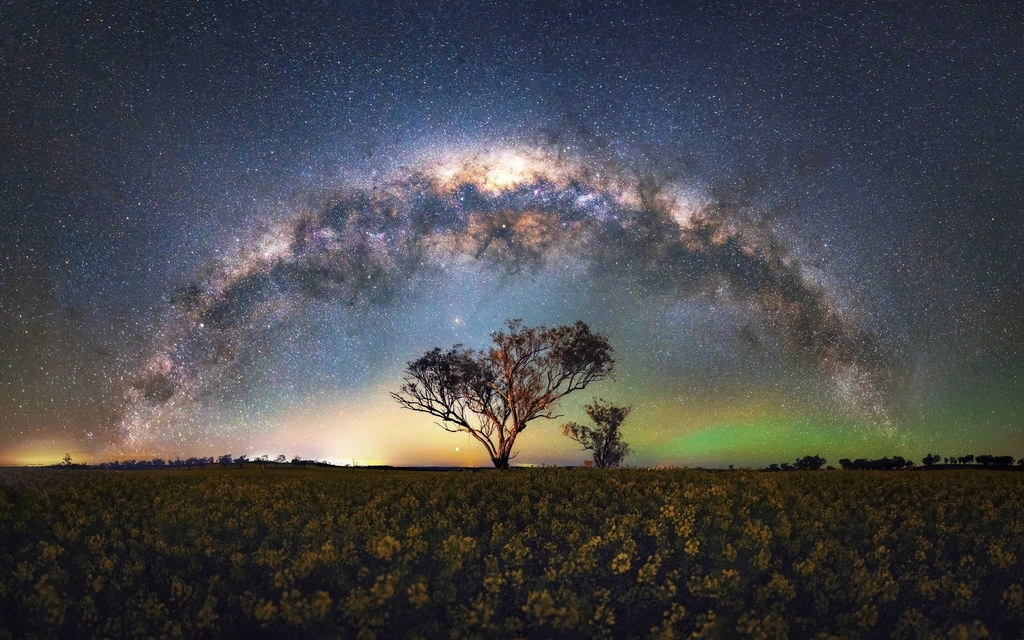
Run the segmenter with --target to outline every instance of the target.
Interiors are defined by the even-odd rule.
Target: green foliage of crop
[[[770,474],[748,472],[528,470],[440,474],[369,471],[262,471],[254,470],[127,472],[0,470],[0,637],[210,637],[503,638],[521,637],[922,638],[1020,637],[1024,628],[1024,474],[981,471],[970,473],[801,472]]]

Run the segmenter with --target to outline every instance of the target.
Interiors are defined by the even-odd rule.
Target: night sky
[[[518,463],[578,464],[590,456],[558,431],[561,420],[586,421],[582,406],[597,396],[635,408],[623,427],[631,465],[757,466],[815,453],[827,458],[1024,453],[1024,12],[1017,3],[914,3],[448,2],[426,3],[157,3],[122,11],[110,3],[7,3],[0,17],[0,464],[55,463],[68,451],[75,461],[277,453],[356,464],[490,465],[482,447],[393,402],[406,363],[434,346],[483,346],[508,317],[549,326],[582,320],[612,340],[617,374],[563,401],[559,421],[536,421],[520,437]]]

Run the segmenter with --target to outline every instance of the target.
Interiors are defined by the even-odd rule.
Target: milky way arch
[[[338,189],[326,205],[273,226],[232,259],[209,268],[203,277],[173,293],[170,312],[147,356],[130,371],[114,394],[118,446],[143,447],[154,434],[154,426],[183,408],[203,401],[259,335],[315,301],[369,309],[390,304],[410,279],[455,262],[470,262],[513,273],[538,269],[556,256],[572,256],[603,277],[620,278],[683,299],[714,287],[750,303],[783,344],[788,354],[830,376],[848,407],[884,426],[890,424],[885,390],[893,372],[893,361],[872,334],[840,316],[828,294],[804,275],[799,264],[771,236],[713,203],[692,204],[675,185],[655,183],[527,148],[462,155],[428,163],[375,186],[348,185]]]

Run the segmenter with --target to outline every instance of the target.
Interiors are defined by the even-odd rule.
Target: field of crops
[[[786,473],[553,469],[442,473],[348,470],[266,470],[252,469],[136,472],[0,470],[0,637],[320,637],[397,638],[484,637],[955,638],[1024,637],[1024,473],[990,471],[882,472],[827,471]]]

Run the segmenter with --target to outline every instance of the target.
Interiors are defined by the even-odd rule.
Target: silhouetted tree
[[[852,462],[847,459],[840,460],[840,464],[844,469],[863,470],[898,470],[910,465],[911,463],[901,456],[894,456],[893,458],[885,457],[873,460],[867,459],[858,459]]]
[[[809,455],[796,460],[793,466],[798,470],[820,470],[823,465],[828,461],[818,455],[811,456]]]
[[[485,353],[455,345],[448,352],[437,348],[408,363],[401,390],[391,395],[402,407],[434,416],[442,428],[452,433],[467,432],[484,447],[496,468],[507,469],[516,439],[531,421],[540,418],[558,418],[553,412],[556,403],[563,397],[611,375],[614,364],[611,347],[606,337],[592,332],[583,321],[570,326],[529,328],[518,319],[506,321],[506,329],[492,334],[493,346]]]
[[[978,455],[976,458],[977,462],[985,466],[997,465],[998,466],[1011,466],[1014,462],[1014,456],[1008,456]]]
[[[633,408],[629,406],[617,406],[596,397],[593,403],[585,407],[586,412],[596,426],[593,428],[572,422],[561,425],[563,434],[581,444],[585,450],[593,450],[593,465],[599,468],[618,467],[622,461],[631,451],[629,445],[622,440],[619,428]]]
[[[287,462],[287,458],[284,454],[280,454],[275,458],[274,462],[278,464],[282,464]]]
[[[233,459],[230,453],[223,455],[218,458],[218,463],[222,465],[222,466],[226,468],[233,463]]]
[[[927,467],[929,467],[939,462],[941,459],[938,455],[934,454],[928,454],[922,459],[922,463]]]
[[[71,453],[66,453],[62,460],[62,465],[66,467],[71,467],[72,465],[72,458],[70,454]]]

